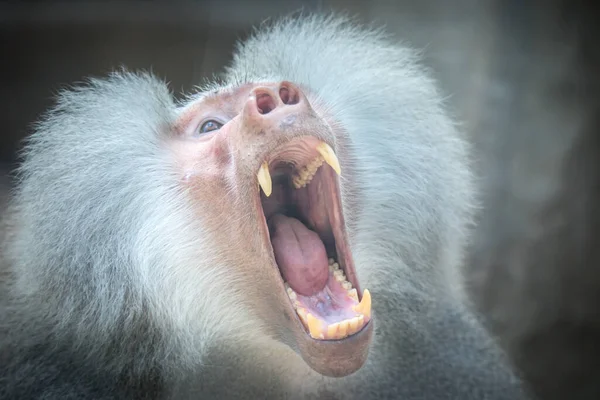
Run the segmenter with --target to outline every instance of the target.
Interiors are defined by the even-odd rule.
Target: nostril
[[[299,95],[297,91],[292,87],[290,87],[282,86],[279,91],[279,95],[282,100],[283,103],[287,105],[293,105],[298,103],[299,101]]]
[[[271,112],[276,106],[275,102],[271,95],[265,92],[256,94],[256,100],[257,106],[259,113],[263,114],[267,114]]]

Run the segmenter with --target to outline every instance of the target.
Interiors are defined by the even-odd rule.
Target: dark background
[[[600,398],[600,342],[600,284],[598,240],[599,163],[600,55],[595,25],[599,19],[591,1],[401,0],[395,1],[305,0],[169,1],[83,1],[16,1],[0,3],[0,159],[5,172],[16,163],[15,151],[39,114],[52,104],[52,96],[58,89],[91,75],[101,75],[122,64],[131,69],[150,69],[168,80],[175,93],[181,93],[217,71],[228,61],[234,40],[244,37],[254,23],[299,9],[344,11],[366,22],[386,24],[389,31],[412,46],[424,50],[424,63],[433,68],[452,111],[474,143],[484,207],[467,261],[472,295],[496,334],[545,399]],[[0,174],[0,183],[8,184],[7,174]]]

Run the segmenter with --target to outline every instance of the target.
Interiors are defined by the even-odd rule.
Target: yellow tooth
[[[357,291],[355,288],[351,288],[353,289],[348,290],[348,295],[353,299],[358,302],[358,298]]]
[[[323,159],[319,157],[319,158],[313,161],[309,166],[309,171],[314,175],[315,172],[319,169],[323,162]]]
[[[339,324],[337,323],[335,323],[330,325],[329,324],[327,334],[328,338],[335,338]]]
[[[321,327],[321,322],[315,317],[312,314],[308,313],[307,316],[307,323],[311,337],[316,338],[314,339],[319,339],[323,338],[323,335]]]
[[[269,197],[272,191],[272,182],[269,170],[268,163],[265,161],[261,166],[257,174],[258,181],[260,186],[267,197]]]
[[[352,335],[352,334],[356,333],[359,327],[359,321],[360,321],[359,317],[355,317],[351,319],[350,319],[348,323],[348,335]]]
[[[339,264],[336,262],[335,261],[332,265],[336,271],[337,270],[339,269]]]
[[[359,331],[364,325],[365,323],[363,314],[359,316],[354,318],[357,320],[357,328],[355,333]]]
[[[342,287],[346,290],[347,290],[347,291],[351,289],[352,287],[351,283],[347,281],[345,281],[342,283]]]
[[[296,293],[292,290],[290,289],[288,292],[288,297],[293,301],[294,301],[298,298],[297,297]]]
[[[333,150],[327,143],[322,142],[317,146],[317,150],[321,155],[326,163],[330,165],[335,171],[339,175],[341,174],[341,170],[338,158]]]
[[[339,321],[338,338],[346,338],[344,337],[348,336],[348,320],[345,320],[340,322]]]
[[[370,318],[371,314],[371,299],[370,292],[366,288],[363,293],[362,299],[359,304],[353,307],[353,309],[368,318]]]
[[[296,312],[300,317],[304,324],[307,324],[307,315],[306,311],[303,307],[297,306]]]

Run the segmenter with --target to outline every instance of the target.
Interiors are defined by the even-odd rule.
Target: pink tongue
[[[310,230],[299,220],[279,214],[270,217],[269,223],[271,234],[271,240],[276,260],[283,278],[296,293],[306,296],[310,296],[324,288],[329,276],[327,254],[323,243],[317,233]]]

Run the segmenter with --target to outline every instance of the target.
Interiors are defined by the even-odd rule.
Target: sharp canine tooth
[[[317,150],[321,155],[326,163],[332,167],[339,176],[341,174],[341,170],[339,162],[337,157],[335,153],[331,147],[326,143],[322,142],[317,146]]]
[[[307,315],[307,322],[309,330],[311,337],[312,337],[316,339],[322,338],[323,335],[321,329],[321,322],[311,314],[309,312]]]
[[[267,197],[269,197],[272,191],[272,182],[269,170],[268,164],[265,160],[261,166],[257,174],[258,181],[260,186]]]
[[[370,292],[366,288],[363,293],[362,299],[359,304],[353,307],[354,310],[364,315],[365,317],[370,318],[371,314],[371,299]]]

